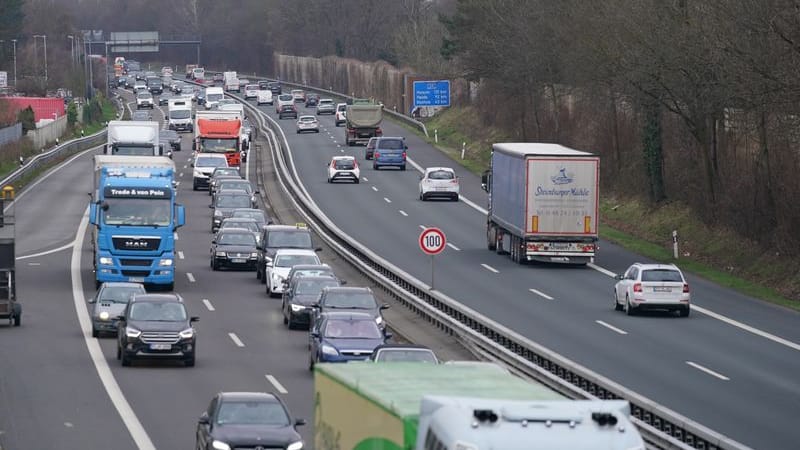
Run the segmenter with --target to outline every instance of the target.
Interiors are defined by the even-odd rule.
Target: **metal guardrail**
[[[31,158],[0,181],[0,186],[5,186],[11,184],[24,177],[51,163],[53,161],[102,144],[106,142],[106,138],[107,128],[101,130],[88,136],[74,139],[58,145],[47,151],[39,154]],[[118,118],[121,117],[118,103]]]
[[[346,94],[306,85],[284,81],[280,81],[281,84],[296,88],[300,88],[318,93],[322,93],[332,97],[344,100],[354,98],[351,96]],[[391,116],[395,119],[417,128],[424,133],[426,137],[430,137],[425,124],[419,121],[391,109],[384,108],[384,112]],[[279,80],[254,75],[253,77],[245,74],[240,74],[242,78],[250,79],[260,81],[264,80],[269,81],[279,81]],[[207,71],[207,73],[222,73],[217,71]]]
[[[513,370],[546,385],[570,398],[617,399],[627,400],[631,406],[632,419],[650,447],[662,449],[749,450],[747,446],[714,431],[562,356],[540,345],[432,288],[379,256],[337,227],[317,206],[302,184],[294,164],[285,135],[278,123],[237,95],[226,94],[245,105],[248,110],[254,113],[260,127],[266,130],[279,182],[298,211],[324,241],[345,259],[387,292],[430,324],[458,338],[487,357],[504,363]]]

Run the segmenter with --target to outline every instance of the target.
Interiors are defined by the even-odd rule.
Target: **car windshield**
[[[296,294],[311,295],[319,294],[324,287],[329,287],[338,286],[338,282],[332,279],[330,280],[302,280],[298,282],[296,289]]]
[[[306,116],[302,116],[304,117],[300,117],[299,121],[302,122],[307,123],[311,123],[316,122],[316,119],[314,117]]]
[[[135,156],[153,156],[154,151],[152,146],[144,145],[121,145],[117,144],[112,146],[112,154],[116,155]]]
[[[269,247],[282,248],[311,248],[311,238],[309,233],[305,231],[272,231],[268,233],[267,246]]]
[[[399,139],[384,139],[380,141],[379,148],[384,149],[391,149],[395,150],[403,149],[404,147],[403,141]]]
[[[248,85],[244,88],[247,90],[258,90],[259,88],[259,86],[257,85]]]
[[[213,177],[229,175],[240,176],[238,169],[232,168],[217,168],[213,173]]]
[[[218,138],[200,138],[200,146],[204,152],[209,152],[222,153],[235,151],[237,146],[237,139],[235,138],[224,139]]]
[[[346,170],[351,170],[355,168],[354,160],[348,159],[342,159],[340,160],[335,160],[334,165],[335,169]]]
[[[251,233],[221,233],[216,242],[221,245],[253,246],[253,248],[256,244],[255,236]]]
[[[377,308],[377,304],[374,298],[370,293],[360,292],[334,292],[327,292],[323,301],[324,306],[331,308],[338,309],[344,308],[349,309],[373,309]]]
[[[129,316],[129,320],[142,321],[172,321],[174,322],[187,320],[187,315],[183,304],[176,302],[151,302],[138,302],[133,304],[130,309]]]
[[[675,270],[665,269],[655,269],[653,270],[643,270],[641,277],[641,281],[646,282],[683,282],[680,272]]]
[[[191,114],[191,111],[187,109],[181,109],[177,110],[170,110],[169,113],[169,118],[174,119],[186,119],[190,118]]]
[[[280,403],[273,401],[225,401],[221,403],[217,416],[216,423],[220,425],[256,425],[289,426],[289,418],[285,410]]]
[[[439,180],[451,180],[455,178],[454,173],[449,171],[443,170],[437,170],[429,172],[428,179]]]
[[[265,223],[266,219],[264,213],[259,210],[254,210],[252,211],[235,211],[232,217],[237,218],[237,217],[246,218],[251,218],[255,219],[258,223]]]
[[[381,333],[374,320],[351,320],[333,319],[327,321],[323,335],[327,338],[354,339],[377,339],[381,338]]]
[[[171,205],[171,200],[167,199],[116,198],[114,197],[107,197],[104,201],[102,209],[104,223],[108,225],[133,226],[167,226],[171,224],[171,217],[170,213]]]
[[[320,259],[315,255],[277,255],[274,263],[275,267],[290,267],[301,264],[318,264]]]
[[[293,100],[293,99],[292,95],[288,94],[282,94],[279,96],[279,100],[288,101]]]
[[[324,100],[320,100],[319,103],[320,106],[329,105],[333,105],[333,101],[332,100],[328,100],[322,99]]]
[[[253,221],[237,221],[225,220],[222,224],[222,228],[243,228],[253,232],[259,232],[259,227],[257,223]]]
[[[102,302],[122,303],[123,304],[128,303],[132,294],[137,293],[143,293],[145,292],[143,288],[139,286],[110,286],[103,289],[98,300]]]
[[[223,99],[224,98],[224,94],[218,94],[212,93],[206,95],[206,100],[210,102],[217,102]]]
[[[153,98],[151,94],[147,93],[139,93],[137,97],[141,99],[151,99]]]
[[[432,352],[425,350],[397,349],[384,349],[379,352],[376,361],[385,362],[421,362],[438,363]]]
[[[318,269],[306,269],[296,270],[292,276],[294,277],[311,276],[333,276],[333,271],[329,268],[324,269],[320,268]]]
[[[195,166],[198,167],[213,167],[226,166],[228,161],[221,156],[218,158],[214,158],[200,157],[196,159]]]
[[[216,206],[224,208],[238,208],[249,207],[251,204],[251,200],[249,196],[241,195],[221,195],[221,194],[216,197]]]
[[[231,190],[243,190],[248,193],[251,193],[252,187],[249,182],[242,180],[219,180],[218,191]]]

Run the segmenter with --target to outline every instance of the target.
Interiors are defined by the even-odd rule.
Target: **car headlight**
[[[202,172],[198,170],[194,170],[193,172],[193,176],[196,177],[201,177],[201,178],[205,176]]]
[[[102,265],[109,265],[113,264],[113,261],[111,257],[100,257],[99,259],[99,263]]]
[[[219,257],[223,257],[227,256],[226,252],[222,251],[217,251],[216,250],[215,255]]]
[[[379,325],[383,323],[383,320],[381,316],[377,316],[375,319],[376,323]]]
[[[338,355],[338,351],[333,347],[329,345],[326,344],[322,346],[322,353],[327,355],[336,356]]]
[[[306,308],[302,305],[291,304],[290,306],[292,311],[295,312],[299,312],[304,310]]]
[[[303,441],[297,441],[293,443],[291,443],[288,447],[287,445],[287,450],[299,450],[303,449]]]
[[[256,252],[252,252],[250,255],[251,258],[256,258],[258,257],[258,253]]]
[[[125,330],[127,338],[137,338],[141,335],[141,331],[134,328],[128,327],[127,326]]]
[[[215,209],[214,214],[215,218],[220,217],[223,215],[221,210],[219,210]]]
[[[212,443],[212,448],[218,450],[231,450],[230,446],[226,443],[222,442],[223,441],[214,440]]]
[[[99,318],[102,320],[108,320],[110,316],[108,312],[107,311],[103,311],[99,314]]]
[[[187,328],[179,333],[179,336],[184,339],[189,339],[193,337],[195,332],[193,328]]]
[[[172,266],[173,264],[173,259],[167,258],[163,259],[161,259],[159,263],[159,266]]]

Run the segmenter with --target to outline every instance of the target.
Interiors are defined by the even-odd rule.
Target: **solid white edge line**
[[[422,225],[419,225],[419,226],[422,230],[426,230],[427,229],[426,226]]]
[[[529,291],[548,300],[554,300],[554,298],[536,289],[532,288],[530,288]]]
[[[482,263],[481,266],[490,271],[494,273],[499,273],[499,270],[496,269],[486,264]]]
[[[245,345],[235,333],[232,332],[228,333],[228,334],[230,338],[234,343],[237,347],[245,347]]]
[[[447,244],[446,245],[456,251],[460,251],[461,249],[451,243],[447,242]]]
[[[601,320],[596,320],[595,322],[600,325],[609,329],[619,334],[624,335],[629,334],[625,331],[621,329],[607,323]]]
[[[74,304],[79,323],[90,357],[105,390],[136,445],[139,450],[152,450],[156,448],[130,405],[126,399],[112,372],[97,340],[91,336],[91,323],[83,293],[83,288],[81,276],[81,252],[85,233],[89,220],[89,211],[87,207],[79,225],[71,255],[71,273],[72,289]]]
[[[203,304],[205,305],[207,309],[211,312],[215,311],[215,309],[214,307],[209,300],[204,298],[205,299],[202,299]]]
[[[686,361],[686,364],[699,370],[707,374],[715,377],[721,380],[726,381],[730,381],[730,378],[710,369],[698,364],[691,361]]]
[[[193,283],[197,281],[191,272],[187,272],[186,275],[188,280]]]
[[[761,330],[741,322],[692,303],[691,308],[695,311],[713,318],[740,329],[751,333],[769,340],[797,351],[800,351],[800,344],[788,340],[767,332]],[[616,273],[589,262],[587,266],[604,274],[611,277],[615,277]]]
[[[32,254],[20,256],[15,258],[15,260],[21,260],[34,258],[62,251],[66,249],[70,248],[74,245],[74,241],[57,248]]]
[[[283,394],[287,394],[289,392],[285,388],[273,375],[269,374],[265,375],[266,379],[272,384],[279,393]]]

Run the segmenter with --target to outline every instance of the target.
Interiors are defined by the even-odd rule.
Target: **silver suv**
[[[633,263],[624,274],[616,276],[617,282],[614,289],[614,307],[616,311],[624,310],[627,315],[635,315],[638,311],[649,310],[656,310],[677,311],[682,318],[690,315],[690,292],[689,285],[679,268],[674,265]]]

